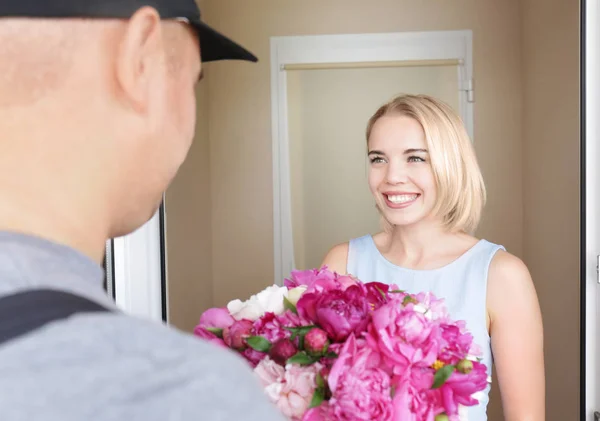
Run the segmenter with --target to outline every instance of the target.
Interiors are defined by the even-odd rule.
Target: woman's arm
[[[347,264],[349,245],[348,243],[343,243],[335,246],[329,251],[325,257],[321,266],[327,266],[330,271],[335,272],[341,275],[346,274],[347,268]]]
[[[543,328],[540,308],[534,285],[528,270],[520,259],[504,251],[499,251],[492,261],[489,272],[488,283],[487,304],[490,321],[490,330],[493,355],[502,398],[505,421],[543,421],[545,417],[545,384],[543,342]]]

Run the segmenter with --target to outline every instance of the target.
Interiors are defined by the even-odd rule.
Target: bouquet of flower
[[[477,357],[478,351],[464,323],[450,319],[442,302],[430,293],[409,294],[392,286],[376,282],[366,283],[349,276],[341,276],[324,268],[306,271],[295,271],[283,286],[271,286],[244,302],[237,300],[231,301],[226,308],[213,308],[203,314],[195,331],[196,335],[241,353],[253,368],[273,403],[292,421],[378,420],[383,421],[464,421],[463,408],[479,403],[472,395],[487,388],[487,369]]]

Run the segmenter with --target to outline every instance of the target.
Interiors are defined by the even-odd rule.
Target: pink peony
[[[223,329],[230,326],[235,322],[232,316],[231,316],[226,308],[211,308],[203,313],[200,318],[198,325],[199,327],[210,328],[214,328]]]
[[[445,301],[442,299],[438,299],[433,293],[428,292],[426,293],[418,293],[415,297],[418,302],[420,307],[426,312],[429,318],[436,320],[441,323],[442,322],[448,322],[450,318],[445,305]]]
[[[324,267],[320,269],[302,270],[295,270],[291,272],[291,279],[284,279],[284,284],[288,289],[295,288],[301,286],[312,287],[316,281],[329,280],[333,281],[335,274],[327,269],[328,268]]]
[[[369,320],[368,315],[370,311],[366,296],[366,291],[362,285],[353,285],[344,290],[334,290],[317,293],[305,293],[298,302],[297,308],[300,315],[313,321],[324,330],[328,333],[329,337],[334,341],[339,342],[343,341],[352,333],[358,334],[366,330]]]
[[[226,327],[223,331],[223,339],[225,343],[228,347],[241,351],[247,347],[246,340],[250,335],[253,326],[253,322],[249,320],[241,319],[243,320],[235,321],[230,327]]]
[[[440,324],[441,336],[443,340],[441,349],[438,358],[443,362],[447,364],[455,364],[468,356],[472,346],[473,338],[470,333],[462,333],[458,324]]]
[[[223,347],[226,347],[226,345],[221,337],[222,333],[216,334],[214,332],[230,327],[234,322],[234,320],[229,313],[226,308],[210,308],[201,315],[198,325],[194,329],[193,333],[197,336],[210,342]]]
[[[248,347],[242,353],[245,359],[249,362],[252,367],[256,367],[267,355],[268,354],[252,349],[254,348]]]
[[[442,394],[443,403],[445,410],[448,415],[454,415],[458,414],[458,405],[471,406],[475,405],[479,402],[471,395],[483,390],[487,387],[487,370],[484,364],[477,362],[473,362],[473,369],[467,374],[463,374],[455,371],[440,389]]]
[[[411,303],[405,308],[400,308],[394,300],[373,313],[368,337],[369,345],[383,355],[387,367],[392,370],[394,374],[404,373],[408,375],[412,366],[419,367],[429,367],[436,361],[440,343],[440,336],[439,327],[422,314],[413,310]]]
[[[265,388],[265,392],[270,399],[279,409],[284,415],[293,420],[300,420],[308,409],[316,386],[316,375],[321,368],[321,364],[317,363],[307,366],[288,365],[285,369],[274,361],[267,357],[261,361],[255,369],[255,371]]]
[[[317,293],[334,290],[344,290],[353,285],[363,285],[355,278],[348,275],[339,275],[336,273],[330,271],[325,267],[318,270],[293,271],[291,279],[285,279],[285,286],[289,288],[294,288],[300,286],[306,286],[307,288],[306,293]]]
[[[261,336],[273,343],[281,339],[288,338],[291,336],[291,332],[284,328],[289,327],[298,327],[310,325],[311,322],[295,314],[288,310],[281,315],[277,316],[273,313],[267,313],[255,322],[253,328],[253,334],[257,336]]]
[[[435,416],[442,413],[443,409],[441,403],[441,393],[439,389],[434,390],[428,389],[420,389],[416,388],[408,382],[403,382],[396,391],[393,399],[394,415],[394,420],[403,421],[411,421],[434,420]]]
[[[197,336],[212,343],[222,347],[228,348],[224,341],[219,337],[205,328],[200,326],[196,326],[193,333]]]
[[[389,285],[376,282],[365,283],[365,287],[367,291],[367,299],[372,310],[376,310],[389,301],[389,297],[388,291],[391,289]]]
[[[331,412],[336,420],[363,420],[368,421],[372,420],[391,421],[393,416],[390,379],[388,374],[379,368],[380,360],[379,354],[366,346],[365,341],[356,339],[352,334],[347,340],[338,358],[334,364],[328,377],[328,381],[332,396],[329,402]]]
[[[302,421],[331,421],[335,419],[328,402],[326,401],[317,407],[309,409],[303,416]]]

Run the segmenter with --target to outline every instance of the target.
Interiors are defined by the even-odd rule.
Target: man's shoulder
[[[162,419],[186,420],[197,419],[222,420],[245,416],[247,420],[281,421],[280,415],[268,400],[250,366],[233,351],[219,347],[194,336],[156,322],[119,314],[92,314],[76,316],[66,321],[51,324],[0,349],[0,372],[11,373],[10,378],[15,394],[10,401],[17,405],[21,392],[36,393],[30,388],[39,386],[41,392],[52,385],[57,386],[39,398],[49,398],[40,405],[65,406],[79,416],[85,417],[71,397],[76,393],[85,404],[93,406],[91,401],[106,402],[112,415],[126,418],[144,416],[147,420]],[[26,401],[22,407],[30,406]],[[78,379],[75,385],[71,379]]]

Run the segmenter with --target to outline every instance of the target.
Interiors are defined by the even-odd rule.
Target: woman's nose
[[[408,179],[406,166],[399,163],[389,163],[386,174],[386,181],[390,184],[398,184],[405,183]]]

